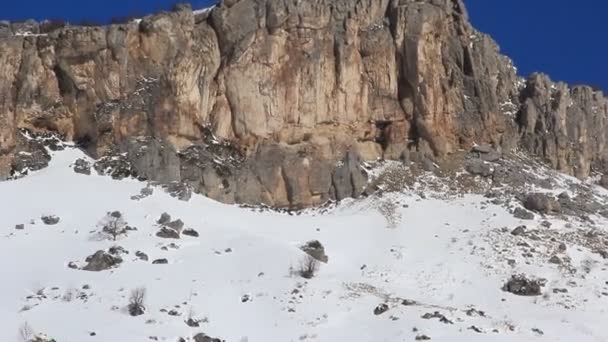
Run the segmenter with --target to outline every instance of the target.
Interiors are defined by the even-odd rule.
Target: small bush
[[[76,290],[74,289],[69,289],[63,294],[62,299],[62,301],[67,302],[71,302],[77,294]]]
[[[309,255],[307,255],[303,261],[302,261],[298,270],[298,274],[302,277],[306,279],[312,279],[315,275],[318,270],[319,264],[319,262],[314,258]]]
[[[121,235],[126,234],[127,230],[127,224],[122,214],[118,211],[114,211],[112,212],[108,212],[106,216],[101,222],[100,224],[102,227],[102,232],[108,235],[112,240],[116,241],[117,237]]]
[[[146,289],[142,286],[131,291],[129,299],[128,309],[130,316],[138,316],[144,314],[145,310],[145,304]]]
[[[18,333],[20,341],[25,342],[27,342],[31,340],[35,334],[34,330],[33,329],[28,323],[29,322],[24,322],[20,327]]]

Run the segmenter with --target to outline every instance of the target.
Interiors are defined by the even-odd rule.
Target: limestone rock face
[[[124,24],[98,27],[65,26],[50,31],[34,22],[15,24],[0,22],[0,180],[11,175],[14,157],[21,151],[22,130],[55,132],[76,142],[96,159],[119,152],[126,156],[120,165],[97,165],[96,170],[114,169],[113,176],[133,175],[150,181],[185,183],[195,191],[225,202],[260,203],[282,207],[303,207],[361,194],[367,180],[360,161],[403,158],[413,151],[429,159],[439,158],[463,148],[485,144],[504,154],[519,146],[548,160],[555,168],[582,177],[605,167],[608,106],[603,94],[586,87],[569,88],[536,74],[526,82],[519,78],[510,60],[501,54],[491,38],[474,30],[461,0],[222,0],[209,12],[196,15],[186,6]]]
[[[563,83],[554,83],[546,75],[538,74],[532,74],[527,82],[526,87],[522,93],[522,107],[519,118],[521,130],[521,144],[529,151],[547,160],[554,168],[581,178],[589,175],[592,170],[605,172],[608,159],[608,151],[607,147],[608,137],[608,101],[601,91],[596,91],[586,86],[569,87]]]

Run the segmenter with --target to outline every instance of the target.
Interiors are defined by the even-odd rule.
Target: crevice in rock
[[[292,206],[294,201],[294,190],[289,181],[288,182],[288,177],[283,166],[280,167],[280,172],[281,180],[286,191],[287,199],[289,206]]]
[[[391,125],[392,125],[392,121],[384,121],[380,120],[382,121],[377,121],[376,120],[375,125],[377,129],[377,133],[374,141],[379,144],[382,148],[383,152],[384,150],[385,152],[389,142],[388,131],[389,130]]]
[[[62,97],[65,97],[74,94],[76,88],[72,80],[66,72],[61,68],[59,64],[57,64],[53,67],[53,71],[57,80],[59,90]]]
[[[463,72],[465,76],[474,77],[474,68],[471,55],[471,52],[468,47],[465,47],[463,53]]]

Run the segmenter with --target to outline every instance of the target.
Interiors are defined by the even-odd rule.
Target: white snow
[[[45,34],[34,33],[30,31],[18,31],[13,35],[20,37],[39,37],[48,36],[48,34],[44,33]]]
[[[221,204],[195,194],[189,202],[178,201],[156,188],[152,196],[131,200],[147,184],[131,180],[117,181],[97,175],[88,176],[74,173],[69,165],[84,154],[73,149],[54,153],[50,167],[20,179],[0,183],[0,269],[3,275],[0,284],[0,341],[14,341],[23,322],[59,341],[149,341],[152,335],[160,341],[172,341],[200,332],[229,341],[352,341],[413,341],[416,335],[428,335],[434,341],[606,341],[608,337],[605,288],[606,262],[584,247],[570,244],[567,250],[574,266],[587,265],[590,272],[568,274],[541,258],[525,259],[516,243],[518,238],[499,232],[502,227],[514,228],[522,222],[481,196],[467,195],[450,199],[425,199],[407,192],[347,201],[323,214],[318,210],[309,210],[297,216]],[[118,243],[130,252],[118,268],[97,273],[67,268],[70,260],[81,264],[87,256]],[[311,281],[290,274],[289,269],[297,267],[305,255],[297,246],[316,238],[324,244],[329,260]],[[507,277],[520,272],[547,279],[546,296],[518,297],[500,290]],[[138,229],[115,242],[95,239],[98,222],[111,210],[120,210],[128,223]],[[187,237],[170,241],[155,236],[157,218],[165,211],[201,233],[199,238]],[[147,289],[146,314],[132,318],[125,311],[130,290],[144,285]],[[138,260],[134,253],[139,250],[148,254],[151,260],[167,257],[169,264],[161,266]],[[378,202],[391,203],[396,224],[391,226],[379,208]],[[184,322],[191,310],[196,318],[207,319],[199,328],[189,328]],[[454,323],[444,324],[437,319],[421,319],[422,314],[438,311]],[[58,225],[45,226],[39,218],[50,213],[61,218]],[[390,311],[374,316],[375,306],[387,302]],[[555,294],[550,290],[568,285],[569,294]],[[565,230],[563,221],[553,218],[554,230]],[[465,313],[470,308],[484,311],[485,317]],[[415,300],[419,305],[401,306],[401,299]],[[160,309],[177,310],[182,316],[171,316]],[[160,250],[172,242],[180,248]],[[513,268],[507,264],[508,258],[518,261]],[[528,227],[538,227],[538,222],[526,221]],[[16,224],[25,224],[25,230],[13,229]],[[79,299],[80,292],[87,293],[88,300]],[[252,298],[243,304],[242,295]],[[472,331],[471,326],[481,329],[482,333]]]
[[[205,14],[209,12],[215,8],[216,6],[217,5],[212,5],[212,6],[196,10],[193,11],[193,13],[194,15]]]

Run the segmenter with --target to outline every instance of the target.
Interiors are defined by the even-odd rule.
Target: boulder
[[[203,333],[199,333],[193,336],[193,338],[194,342],[225,342],[225,341],[218,338],[213,338]]]
[[[547,261],[550,263],[560,265],[563,263],[562,259],[556,255],[554,255]]]
[[[90,175],[91,173],[91,163],[85,160],[80,158],[75,161],[73,165],[73,169],[75,173],[83,174],[86,175]]]
[[[178,239],[181,237],[180,236],[179,232],[174,229],[167,227],[162,227],[156,234],[156,236],[162,238]]]
[[[384,313],[389,310],[389,306],[385,303],[382,303],[380,304],[374,308],[374,315],[380,315]]]
[[[168,264],[168,260],[165,258],[159,258],[161,259],[156,259],[151,263],[154,264]]]
[[[40,170],[47,167],[51,158],[43,144],[33,140],[27,142],[17,154],[13,158],[11,166],[11,176],[15,178],[27,175],[31,172]]]
[[[195,230],[191,228],[188,228],[184,230],[183,229],[182,234],[185,235],[193,237],[199,237],[199,233]]]
[[[517,236],[523,235],[526,231],[526,226],[522,225],[521,225],[512,230],[511,233],[512,235]]]
[[[543,285],[541,281],[527,278],[525,275],[514,275],[503,285],[503,290],[520,296],[536,296],[541,294],[541,288]]]
[[[161,225],[165,225],[171,221],[171,217],[168,213],[164,212],[165,213],[162,213],[160,217],[157,221],[158,224]]]
[[[466,162],[465,166],[465,170],[471,174],[474,175],[478,175],[483,177],[487,177],[491,176],[493,172],[491,166],[484,161],[480,159],[471,159]]]
[[[50,337],[45,334],[37,334],[33,337],[31,338],[26,342],[56,342],[56,339]]]
[[[94,271],[96,272],[110,269],[120,264],[123,260],[118,256],[114,256],[102,250],[100,250],[85,259],[88,264],[81,269],[88,271]]]
[[[126,249],[121,246],[113,246],[108,249],[108,253],[115,256],[119,256],[123,254],[127,254],[129,253]]]
[[[140,260],[144,261],[148,261],[149,259],[147,254],[141,251],[137,251],[135,254],[135,256],[139,258]]]
[[[179,232],[180,231],[181,231],[184,225],[184,223],[181,219],[177,219],[179,220],[172,221],[165,224],[166,226],[175,230]]]
[[[45,215],[41,217],[41,221],[42,220],[44,224],[49,225],[55,225],[59,223],[60,219],[60,218],[54,215]]]
[[[490,153],[493,149],[491,145],[487,144],[482,144],[484,145],[477,145],[473,146],[471,150],[472,152],[476,152],[481,154],[485,154]]]
[[[300,249],[315,259],[321,262],[326,263],[328,262],[328,257],[325,253],[325,249],[323,245],[317,240],[313,240],[309,241],[300,247]]]
[[[163,189],[170,195],[173,197],[183,201],[189,201],[192,195],[192,187],[185,183],[179,182],[170,182],[170,183],[162,185]]]
[[[519,207],[513,211],[513,216],[516,218],[524,220],[533,220],[534,218],[534,214],[527,210]]]

